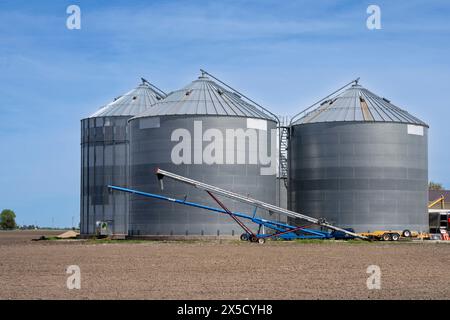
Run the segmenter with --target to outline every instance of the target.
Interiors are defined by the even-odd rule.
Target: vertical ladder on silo
[[[287,117],[282,117],[280,123],[279,132],[280,138],[279,153],[280,169],[279,178],[284,180],[284,183],[287,187],[288,167],[288,144],[289,132],[289,128],[287,124],[289,120]]]

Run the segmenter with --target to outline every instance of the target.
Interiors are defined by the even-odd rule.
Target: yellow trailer
[[[428,234],[411,231],[407,229],[406,229],[402,231],[396,230],[377,230],[372,232],[362,233],[358,233],[361,235],[373,240],[390,241],[397,241],[401,238],[411,238],[428,239],[429,235]]]

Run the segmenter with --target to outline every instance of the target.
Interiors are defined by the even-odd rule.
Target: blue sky
[[[1,0],[0,5],[0,151],[0,207],[15,209],[20,224],[71,226],[73,216],[77,225],[79,218],[79,166],[80,120],[117,96],[136,86],[141,75],[167,91],[178,89],[193,80],[203,67],[278,114],[292,115],[336,88],[359,76],[361,84],[430,124],[429,143],[429,175],[431,180],[441,182],[450,189],[449,121],[450,117],[450,101],[445,95],[450,92],[450,2],[446,0],[420,1],[352,1],[348,0],[294,1],[265,0],[243,1],[49,1]],[[71,3],[81,7],[81,30],[67,30],[66,25],[66,9]],[[366,29],[367,8],[370,3],[381,7],[382,30]]]

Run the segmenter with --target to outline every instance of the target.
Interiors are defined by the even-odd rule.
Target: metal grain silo
[[[235,92],[228,90],[206,76],[202,75],[184,88],[173,92],[152,108],[130,120],[130,188],[153,193],[161,193],[154,171],[158,167],[162,169],[256,198],[274,204],[276,195],[276,155],[271,150],[276,140],[276,121],[272,116],[250,103],[245,101]],[[238,235],[242,233],[237,224],[228,217],[197,209],[131,195],[130,200],[130,235],[139,236],[224,236]],[[180,183],[168,180],[165,184],[163,193],[170,196],[217,207],[218,205],[204,192]],[[231,210],[252,213],[253,209],[244,204],[226,199],[224,201]]]
[[[80,226],[82,235],[91,235],[96,233],[96,222],[101,221],[107,224],[107,232],[118,236],[127,234],[128,200],[128,195],[119,193],[109,194],[106,185],[110,184],[126,186],[128,177],[128,137],[127,120],[133,116],[148,109],[158,101],[163,99],[165,94],[147,82],[143,78],[143,83],[137,87],[106,105],[87,118],[81,120],[81,188],[80,211]]]
[[[423,231],[427,230],[427,182],[428,176],[427,149],[427,124],[359,85],[357,83],[334,97],[323,102],[315,109],[307,113],[291,124],[289,144],[289,160],[288,201],[290,209],[315,217],[323,217],[329,222],[342,227],[352,227],[358,232],[380,230],[412,230]]]

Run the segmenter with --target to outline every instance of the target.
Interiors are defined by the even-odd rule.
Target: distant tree
[[[444,189],[442,184],[440,183],[436,183],[432,181],[430,181],[429,184],[429,190],[442,190]]]
[[[6,229],[9,230],[14,229],[17,227],[15,219],[16,217],[15,212],[9,209],[4,209],[0,214],[0,226],[2,229]]]
[[[33,230],[37,229],[37,227],[33,225],[21,225],[23,226],[18,227],[20,226],[16,226],[22,230]]]

